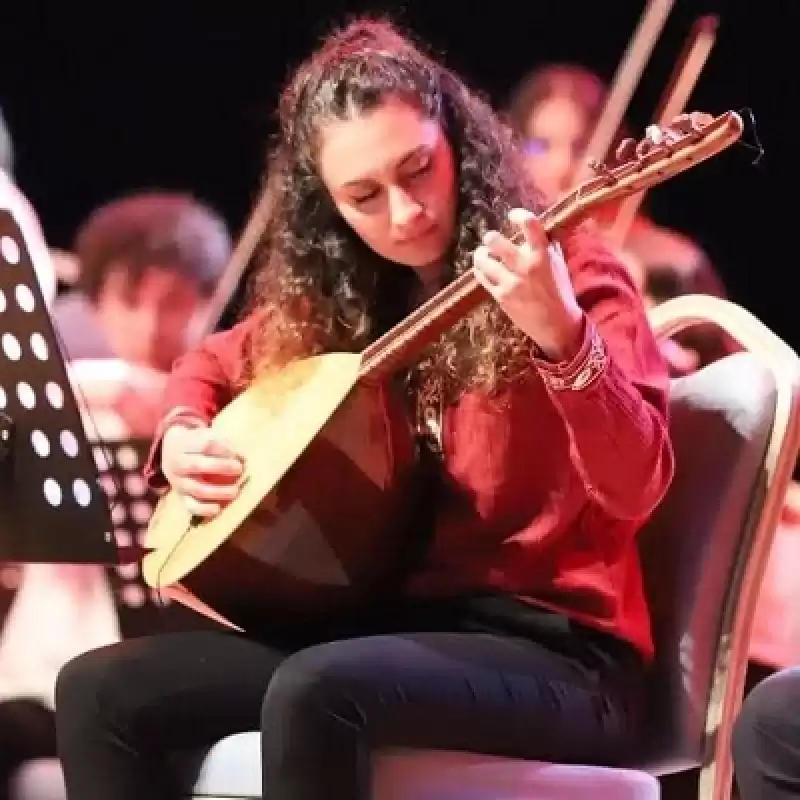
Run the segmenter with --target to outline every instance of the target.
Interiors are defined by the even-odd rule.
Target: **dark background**
[[[579,61],[610,79],[643,10],[644,0],[527,0],[469,4],[435,0],[396,5],[325,0],[194,2],[187,0],[140,0],[136,3],[98,5],[67,0],[27,0],[16,8],[7,0],[0,11],[0,100],[16,142],[18,181],[38,209],[51,245],[68,247],[76,227],[95,206],[125,191],[156,187],[189,189],[217,207],[238,231],[256,189],[276,97],[286,73],[331,26],[352,12],[388,9],[446,55],[448,63],[501,105],[514,82],[529,68],[550,60]],[[709,252],[735,300],[747,306],[796,347],[800,347],[800,322],[789,286],[793,269],[791,195],[794,83],[799,72],[800,3],[789,0],[678,0],[630,109],[630,122],[637,132],[647,124],[693,19],[710,11],[722,15],[717,43],[690,104],[712,113],[752,107],[766,155],[754,166],[755,153],[740,146],[651,193],[647,200],[657,220],[691,234]]]

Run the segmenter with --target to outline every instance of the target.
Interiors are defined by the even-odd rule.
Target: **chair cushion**
[[[549,764],[451,752],[391,750],[379,755],[375,764],[375,795],[378,800],[517,800],[523,796],[543,800],[573,800],[577,797],[590,796],[612,797],[616,800],[658,800],[660,794],[657,780],[645,773],[625,770]],[[200,768],[192,796],[196,798],[260,798],[260,737],[257,731],[228,737],[212,747]]]

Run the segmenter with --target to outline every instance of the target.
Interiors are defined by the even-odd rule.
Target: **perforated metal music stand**
[[[143,471],[152,441],[145,438],[116,439],[106,438],[92,444],[96,466],[100,473],[100,483],[108,498],[113,528],[119,554],[119,563],[110,575],[111,584],[116,598],[120,626],[125,638],[164,632],[214,628],[209,620],[149,588],[142,578],[140,564],[146,530],[158,496],[147,484],[143,476]]]
[[[119,440],[105,439],[101,442],[92,442],[95,464],[100,474],[100,484],[107,496],[111,510],[111,518],[114,535],[120,557],[116,572],[119,580],[116,589],[121,603],[131,608],[141,608],[148,603],[150,591],[141,579],[139,564],[142,551],[142,540],[158,496],[148,487],[143,475],[143,468],[150,448],[150,440],[142,438]]]
[[[0,207],[0,414],[0,560],[15,562],[114,564],[117,560],[110,510],[104,493],[100,487],[97,470],[46,305],[37,280],[31,254],[43,249],[28,241],[14,212]]]

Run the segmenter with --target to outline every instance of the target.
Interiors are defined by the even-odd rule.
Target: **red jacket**
[[[596,381],[583,390],[550,390],[535,372],[532,379],[516,383],[496,399],[470,394],[445,412],[443,423],[444,458],[449,487],[426,562],[410,581],[409,591],[418,595],[446,594],[481,589],[500,589],[631,642],[646,659],[652,658],[653,648],[636,540],[637,532],[664,495],[673,474],[673,459],[667,427],[668,372],[646,318],[642,303],[624,269],[590,233],[580,231],[563,242],[578,301],[587,315],[586,342],[576,361],[584,355],[593,327],[600,333],[609,356],[607,368]],[[176,364],[165,392],[165,413],[176,407],[191,407],[209,420],[233,398],[233,383],[248,328],[247,320],[228,331],[215,334]],[[158,440],[148,474],[157,483]],[[536,371],[561,369],[565,366],[535,362]]]

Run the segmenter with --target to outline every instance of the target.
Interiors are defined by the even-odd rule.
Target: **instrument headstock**
[[[543,213],[541,220],[548,233],[575,224],[597,207],[647,189],[665,181],[724,150],[739,139],[744,129],[744,124],[740,116],[732,110],[716,117],[698,112],[680,115],[667,126],[650,126],[647,136],[638,142],[631,139],[623,141],[616,153],[616,165],[589,162],[595,176],[582,183]]]

